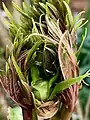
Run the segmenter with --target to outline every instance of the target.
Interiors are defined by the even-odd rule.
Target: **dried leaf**
[[[35,106],[36,110],[37,113],[39,117],[43,119],[47,119],[51,118],[57,113],[59,104],[59,100],[53,101],[55,100],[41,103],[41,105],[37,106],[38,105]]]

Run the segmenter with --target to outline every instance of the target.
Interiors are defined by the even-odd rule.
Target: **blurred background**
[[[20,20],[20,15],[14,8],[13,10],[12,4],[12,0],[4,0],[0,0],[0,69],[5,69],[5,60],[4,58],[5,46],[8,45],[10,49],[11,48],[11,44],[9,36],[9,32],[7,24],[5,23],[5,19],[7,19],[5,12],[3,11],[2,2],[4,2],[8,9],[17,21],[18,23]],[[78,99],[76,107],[72,116],[72,120],[90,120],[90,78],[86,79],[85,78],[85,82],[89,85],[86,85],[82,83],[82,87],[81,87],[79,95],[79,99]],[[79,56],[80,74],[82,74],[89,70],[90,68],[90,22],[87,22],[89,23],[82,28],[77,31],[78,45],[79,46],[82,40],[82,36],[84,32],[86,27],[87,27],[88,31],[86,39],[81,50],[80,56]],[[85,15],[84,15],[86,19],[90,21],[90,0],[71,0],[70,4],[71,10],[72,8],[73,15],[77,15],[79,12],[84,10],[86,11]],[[8,106],[12,106],[12,102],[9,97],[5,93],[0,86],[0,120],[7,120],[7,112]],[[22,4],[23,0],[13,0],[15,2],[20,6],[22,6]],[[27,0],[28,2],[30,1],[28,0]]]

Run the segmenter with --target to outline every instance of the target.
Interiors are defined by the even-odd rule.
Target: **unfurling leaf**
[[[22,80],[26,82],[27,82],[22,72],[21,71],[21,70],[16,61],[14,56],[13,55],[12,53],[12,58],[13,64],[19,77],[21,81]]]
[[[49,99],[52,99],[53,97],[61,92],[67,88],[68,88],[74,84],[77,84],[75,83],[79,84],[82,80],[90,75],[90,73],[87,73],[83,75],[78,77],[68,79],[61,82],[57,84],[56,85]]]

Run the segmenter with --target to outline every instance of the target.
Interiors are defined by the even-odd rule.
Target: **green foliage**
[[[20,107],[16,107],[12,108],[9,107],[8,112],[9,116],[8,114],[8,120],[23,120],[23,118],[22,115],[23,117],[22,113],[22,109]]]
[[[60,35],[66,30],[69,30],[70,33],[76,24],[79,27],[85,24],[86,22],[82,24],[83,20],[81,17],[80,22],[74,21],[71,11],[68,5],[69,1],[62,1],[64,0],[59,1],[55,1],[49,0],[41,2],[32,0],[30,5],[27,4],[27,2],[23,2],[23,9],[14,3],[13,4],[16,10],[20,12],[21,14],[21,23],[19,24],[16,23],[13,17],[9,12],[3,3],[4,8],[6,13],[9,18],[10,22],[10,30],[12,34],[13,52],[11,55],[11,59],[15,68],[16,71],[20,79],[20,81],[24,88],[24,91],[26,88],[24,82],[27,82],[28,74],[31,74],[31,84],[35,94],[38,93],[41,98],[41,100],[45,100],[48,99],[47,96],[49,97],[48,93],[51,94],[52,98],[58,93],[67,88],[73,84],[77,83],[75,82],[80,82],[83,77],[84,76],[79,76],[82,78],[73,78],[76,80],[70,79],[72,80],[66,80],[62,82],[61,81],[59,77],[58,83],[57,81],[58,77],[55,76],[57,76],[59,64],[56,51],[58,50],[57,45],[59,42]],[[26,57],[24,63],[24,72],[23,74],[22,70],[18,64],[17,58],[22,57],[22,55],[26,55]],[[38,76],[36,74],[37,70],[34,69],[34,74],[32,68],[35,64],[39,71],[43,71],[41,76],[41,72]],[[29,71],[27,71],[27,65],[30,66],[28,69],[31,69],[31,73],[25,73]],[[42,92],[41,94],[43,88],[45,92],[43,99]],[[49,29],[50,35],[47,33],[47,29]],[[24,45],[26,50],[27,51],[21,51],[24,49]],[[79,18],[81,14],[79,14],[77,18],[78,19]],[[50,93],[53,89],[53,95]],[[78,51],[80,51],[82,44],[81,45]],[[83,37],[83,42],[84,40],[85,37]],[[51,90],[52,87],[56,87],[54,88]],[[85,32],[85,36],[86,36],[86,30]],[[30,44],[29,45],[29,46],[26,45]],[[77,29],[76,27],[75,30]],[[19,53],[21,52],[22,54]],[[40,55],[38,54],[41,53]],[[69,82],[68,84],[66,83]]]
[[[76,46],[76,36],[75,38],[77,28],[84,26],[87,22],[88,21],[84,22],[85,18],[80,18],[79,22],[77,20],[81,15],[82,13],[78,15],[75,19],[73,18],[72,13],[68,5],[69,4],[69,0],[63,1],[65,0],[57,0],[59,1],[53,0],[31,0],[31,5],[27,4],[27,1],[23,2],[22,8],[20,8],[17,4],[13,3],[14,8],[19,12],[21,13],[21,20],[19,24],[16,23],[13,17],[9,12],[3,3],[4,8],[6,13],[9,18],[9,22],[11,37],[12,39],[13,49],[7,60],[6,69],[7,73],[8,73],[10,65],[13,64],[18,79],[19,77],[18,83],[25,97],[25,102],[29,105],[31,105],[31,97],[32,97],[31,93],[31,89],[32,89],[32,93],[35,98],[41,101],[45,102],[49,100],[53,100],[57,98],[57,94],[61,93],[64,90],[70,87],[74,84],[79,84],[82,80],[90,75],[89,73],[83,74],[85,75],[78,76],[78,66],[76,52],[78,56],[87,33],[87,28],[85,31],[81,45],[79,49],[77,51]],[[9,114],[15,114],[13,113],[13,109],[9,109]],[[67,62],[71,64],[70,69],[67,63]]]
[[[25,81],[26,83],[26,80],[22,72],[21,71],[20,67],[18,66],[16,61],[12,53],[12,60],[17,73],[21,81]]]
[[[75,78],[68,79],[57,84],[54,89],[52,93],[51,94],[50,98],[51,98],[55,95],[59,93],[65,89],[70,87],[72,85],[76,83],[78,83],[78,84],[85,78],[89,76],[89,73],[87,73],[83,75]]]

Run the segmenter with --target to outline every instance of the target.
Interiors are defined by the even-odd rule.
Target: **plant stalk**
[[[63,104],[61,109],[60,112],[60,119],[58,120],[70,120],[71,118],[72,112],[70,112],[66,106],[66,105]]]
[[[26,110],[22,108],[23,114],[23,116],[24,120],[32,120],[32,108],[29,110],[30,109]]]

